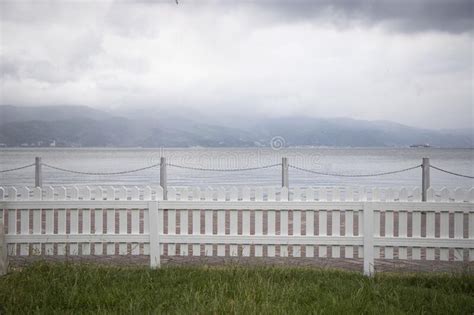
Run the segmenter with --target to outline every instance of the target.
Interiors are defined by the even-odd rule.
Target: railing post
[[[160,186],[162,187],[163,191],[163,200],[167,200],[167,174],[166,163],[166,159],[165,157],[161,157],[160,164]]]
[[[423,202],[427,201],[427,191],[430,187],[430,163],[429,158],[423,158],[422,161],[422,200]]]
[[[281,195],[282,200],[286,200],[289,201],[290,199],[289,183],[288,168],[289,170],[288,159],[285,157],[282,158],[282,197]],[[285,194],[285,196],[283,196],[284,192]]]
[[[374,222],[373,208],[371,202],[364,202],[363,215],[363,267],[363,271],[365,276],[372,276],[374,273],[374,232],[373,228]]]
[[[148,201],[149,220],[148,225],[149,223],[149,229],[150,263],[150,267],[155,269],[160,267],[160,244],[158,224],[159,217],[158,210],[159,212],[158,201]]]
[[[35,187],[42,187],[42,168],[41,157],[35,157]]]
[[[288,159],[285,157],[283,157],[282,160],[282,187],[290,188],[289,187],[288,169]]]

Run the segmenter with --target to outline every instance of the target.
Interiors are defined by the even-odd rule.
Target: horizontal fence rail
[[[474,187],[468,190],[459,188],[454,191],[427,189],[427,202],[421,202],[421,189],[305,188],[233,188],[229,189],[169,188],[164,201],[162,187],[82,187],[48,187],[42,188],[12,187],[0,189],[0,206],[2,210],[8,254],[12,256],[61,255],[87,256],[94,255],[149,255],[152,268],[160,265],[160,256],[275,257],[337,258],[364,259],[364,274],[371,275],[374,270],[374,259],[461,261],[474,261]]]

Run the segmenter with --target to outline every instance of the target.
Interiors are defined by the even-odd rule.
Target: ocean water
[[[287,157],[291,165],[321,172],[328,172],[342,174],[370,174],[397,170],[419,165],[423,157],[429,157],[431,164],[450,171],[467,175],[474,175],[474,149],[396,148],[283,148],[279,150],[268,148],[171,148],[158,149],[76,148],[13,149],[0,149],[0,171],[33,163],[35,156],[41,156],[44,163],[62,168],[85,172],[113,172],[139,168],[159,163],[161,155],[166,157],[168,163],[190,167],[211,169],[240,168],[249,168],[281,163],[282,157]],[[263,169],[233,172],[219,172],[185,169],[168,166],[168,186],[213,186],[273,186],[277,187],[281,185],[281,166]],[[317,175],[290,168],[289,173],[290,187],[325,186],[399,188],[403,187],[412,188],[421,186],[421,168],[397,174],[372,177],[341,177]],[[159,167],[128,174],[114,175],[90,175],[74,174],[43,167],[43,185],[157,185],[159,181]],[[474,186],[474,180],[450,175],[431,169],[431,186],[437,189],[462,187],[466,188]],[[0,186],[30,186],[34,184],[34,167],[13,172],[0,173]]]

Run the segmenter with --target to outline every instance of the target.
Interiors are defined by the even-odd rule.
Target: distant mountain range
[[[299,117],[216,120],[190,115],[185,116],[163,112],[133,111],[135,113],[148,113],[142,115],[118,111],[110,113],[84,106],[58,106],[24,107],[1,105],[0,110],[0,145],[10,147],[29,146],[108,147],[187,147],[193,146],[214,147],[237,147],[270,146],[274,137],[282,137],[285,146],[334,146],[357,147],[407,147],[414,144],[429,144],[435,147],[460,148],[474,148],[474,135],[472,129],[456,130],[431,130],[416,128],[388,121],[368,121],[345,118],[324,119],[318,118]]]

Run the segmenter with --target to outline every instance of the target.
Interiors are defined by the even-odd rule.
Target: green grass
[[[296,313],[301,314],[340,314],[344,313],[389,314],[474,314],[474,276],[465,274],[383,274],[370,279],[356,273],[306,268],[272,267],[171,267],[154,270],[137,267],[117,267],[77,264],[54,264],[38,263],[0,278],[0,305],[7,314],[26,313],[69,314],[90,313],[128,313],[132,314],[153,313],[206,314],[213,313],[226,314],[230,313],[249,314],[257,313],[276,314]]]

